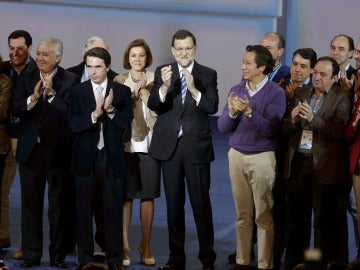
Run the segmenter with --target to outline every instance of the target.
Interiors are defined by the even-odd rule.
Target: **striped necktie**
[[[187,87],[186,78],[184,72],[185,71],[181,71],[181,91],[182,99],[182,103],[184,103],[187,91]]]

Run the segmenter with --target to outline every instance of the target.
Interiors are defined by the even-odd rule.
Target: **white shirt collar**
[[[94,83],[92,80],[91,82],[94,93],[95,93],[96,88],[100,86],[104,87],[103,88],[103,89],[102,93],[104,97],[105,95],[105,94],[107,87],[108,83],[108,79],[106,77],[106,80],[100,84],[101,85]]]
[[[192,62],[189,66],[184,69],[186,69],[191,73],[194,66],[194,61],[192,61]],[[184,68],[178,64],[179,74]]]
[[[249,94],[249,96],[253,96],[261,90],[268,81],[269,79],[266,75],[265,77],[261,82],[256,85],[254,89],[250,89],[248,81],[246,81],[246,88]]]

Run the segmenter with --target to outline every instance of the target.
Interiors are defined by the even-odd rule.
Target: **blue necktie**
[[[182,103],[184,103],[187,91],[187,87],[186,78],[184,72],[185,71],[181,71],[181,91],[182,99]]]
[[[187,91],[187,86],[186,79],[185,75],[183,71],[181,71],[181,92],[182,100],[182,104],[184,104],[185,99]],[[182,137],[183,133],[182,126],[181,124],[178,135],[178,138]]]

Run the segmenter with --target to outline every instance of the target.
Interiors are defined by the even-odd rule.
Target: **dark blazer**
[[[11,77],[12,64],[10,60],[9,61],[5,61],[2,66],[2,72],[6,74],[7,76]],[[30,61],[24,69],[23,72],[25,71],[29,71],[33,70],[37,68],[36,62],[30,55]]]
[[[282,65],[279,69],[275,75],[271,80],[272,81],[278,83],[283,79],[286,81],[286,80],[290,80],[291,76],[290,71],[290,67],[285,65]]]
[[[163,83],[161,76],[161,66],[156,69],[155,75],[154,88],[150,95],[148,102],[148,107],[159,114],[154,127],[154,131],[149,151],[149,153],[153,158],[161,160],[168,160],[174,152],[177,143],[180,126],[182,125],[183,135],[183,139],[190,148],[189,155],[189,159],[196,164],[206,163],[214,160],[214,154],[212,142],[212,132],[209,126],[208,114],[216,114],[218,107],[217,75],[216,71],[195,62],[192,70],[195,86],[202,94],[198,106],[188,90],[184,103],[182,105],[181,92],[181,85],[178,64],[175,62],[171,64],[172,72],[171,84],[165,98],[165,102],[161,102],[159,94],[159,89]]]
[[[351,79],[351,77],[352,75],[357,73],[357,70],[350,65],[348,69],[346,70],[347,78],[350,79]]]
[[[313,131],[313,138],[312,147],[314,167],[317,181],[322,184],[334,184],[347,181],[346,165],[347,155],[344,139],[344,133],[346,125],[350,115],[351,107],[347,92],[339,88],[337,84],[333,84],[326,96],[321,107],[310,124],[302,119],[297,123],[294,126],[291,121],[291,112],[294,107],[300,101],[307,101],[310,105],[310,99],[313,92],[312,85],[295,89],[295,100],[293,104],[290,108],[288,117],[283,122],[284,129],[290,132],[290,139],[288,147],[288,151],[286,156],[284,174],[285,178],[290,177],[291,162],[299,144],[301,137],[302,130],[305,128]]]
[[[104,142],[108,158],[116,177],[123,177],[125,172],[124,166],[125,162],[124,146],[122,140],[124,130],[130,126],[132,119],[132,113],[131,92],[130,88],[124,85],[108,80],[108,85],[106,91],[106,97],[112,87],[114,96],[112,105],[115,107],[115,115],[112,120],[107,116],[105,110],[103,116],[96,123],[92,123],[91,114],[95,109],[96,103],[90,79],[73,87],[70,92],[69,113],[69,122],[71,130],[75,133],[75,138],[73,146],[73,154],[72,167],[76,175],[85,176],[92,172],[97,151],[97,145],[99,138],[99,124],[102,120],[103,128]]]
[[[83,71],[85,67],[85,63],[83,60],[83,62],[76,66],[70,67],[66,69],[66,70],[76,74],[81,77],[83,73]],[[118,75],[118,73],[114,72],[111,68],[107,73],[109,80],[113,81],[114,77]]]
[[[20,75],[14,94],[13,107],[13,114],[20,117],[20,133],[16,155],[18,162],[23,165],[27,161],[31,154],[38,137],[40,138],[42,148],[44,157],[50,166],[59,165],[63,160],[64,145],[70,140],[71,134],[67,122],[66,114],[67,110],[67,102],[69,91],[72,85],[78,83],[79,79],[76,75],[66,71],[62,68],[58,66],[58,70],[53,79],[53,88],[56,94],[52,102],[43,101],[41,96],[33,109],[27,111],[27,98],[33,94],[34,88],[40,79],[40,71],[36,69],[32,71],[27,71]]]

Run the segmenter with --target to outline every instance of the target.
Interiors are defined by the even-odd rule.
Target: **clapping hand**
[[[313,121],[314,115],[311,108],[310,109],[310,105],[309,105],[306,100],[305,102],[301,103],[299,116],[309,122]]]
[[[350,91],[353,85],[354,81],[354,76],[352,75],[350,80],[347,78],[346,71],[343,67],[341,70],[340,83],[341,86],[344,90],[349,91]]]

